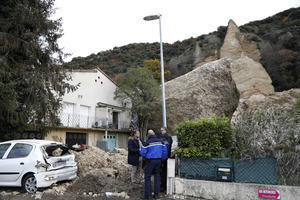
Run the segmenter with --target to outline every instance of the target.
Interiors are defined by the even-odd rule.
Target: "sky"
[[[239,27],[249,22],[264,19],[277,13],[293,7],[300,7],[300,0],[205,0],[105,0],[56,0],[54,7],[56,12],[52,19],[62,18],[62,27],[64,35],[58,41],[60,46],[64,52],[73,54],[64,60],[68,62],[74,57],[85,57],[91,54],[112,49],[133,43],[151,43],[160,41],[159,20],[147,21],[143,20],[144,16],[155,14],[162,14],[161,21],[162,41],[171,44],[177,41],[181,41],[193,37],[195,38],[201,35],[216,31],[219,26],[226,26],[231,18]]]

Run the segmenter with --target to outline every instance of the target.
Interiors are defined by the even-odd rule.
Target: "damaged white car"
[[[70,180],[77,178],[77,165],[74,154],[66,147],[61,143],[53,141],[41,140],[12,140],[0,143],[0,186],[18,187],[22,187],[25,192],[34,193],[40,188],[48,187],[59,181]]]

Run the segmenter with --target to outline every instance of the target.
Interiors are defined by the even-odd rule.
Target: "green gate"
[[[115,149],[116,145],[116,135],[114,134],[108,134],[107,137],[107,148],[112,151],[113,150]],[[105,135],[103,135],[103,141],[105,141]]]

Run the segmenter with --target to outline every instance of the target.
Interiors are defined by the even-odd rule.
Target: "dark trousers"
[[[167,184],[167,159],[166,161],[162,161],[161,171],[160,178],[161,178],[160,187],[165,190],[166,190]]]
[[[160,173],[161,161],[160,159],[156,159],[154,160],[146,160],[145,177],[145,196],[147,197],[151,197],[152,190],[151,181],[151,175],[154,174],[154,192],[155,194],[159,194],[160,190]]]

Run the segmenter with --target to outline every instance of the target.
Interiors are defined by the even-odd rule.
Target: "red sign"
[[[280,199],[280,192],[278,190],[264,189],[258,189],[258,197],[260,198],[275,199]]]

